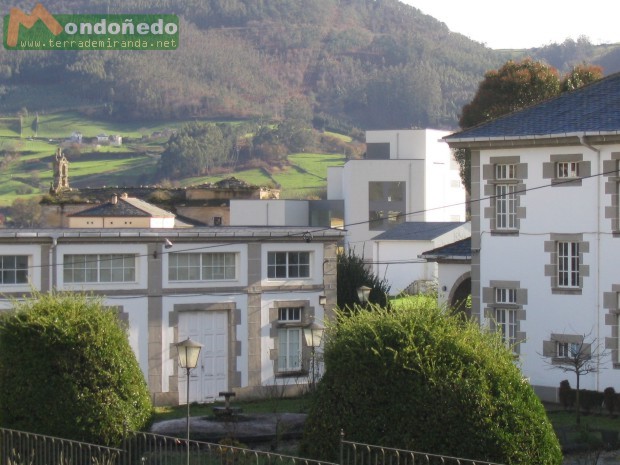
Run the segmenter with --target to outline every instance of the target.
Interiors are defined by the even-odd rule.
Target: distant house
[[[112,146],[121,146],[122,144],[122,136],[118,135],[113,135],[109,136],[109,144]]]
[[[81,132],[75,131],[71,134],[71,135],[69,139],[70,142],[75,143],[81,144],[82,143],[82,139],[83,137]]]
[[[102,143],[109,143],[109,137],[107,134],[103,133],[99,134],[96,137],[97,142],[101,144]]]
[[[67,215],[70,228],[175,228],[175,215],[139,199],[129,197],[124,193],[121,197],[114,194],[109,202]]]

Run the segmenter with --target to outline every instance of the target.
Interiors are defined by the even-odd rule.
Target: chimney
[[[118,198],[117,194],[113,194],[110,201],[112,203],[110,204],[116,205],[118,202]]]
[[[127,199],[128,197],[128,193],[125,192],[121,194],[121,199]]]

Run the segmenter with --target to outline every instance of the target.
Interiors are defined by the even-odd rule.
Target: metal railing
[[[340,465],[501,465],[496,463],[482,460],[467,459],[435,454],[398,449],[360,443],[345,440],[342,434],[340,445]]]
[[[131,432],[118,449],[48,436],[0,428],[0,465],[183,465],[188,463],[192,465],[336,465],[336,464],[270,452],[247,449],[233,445],[218,444],[192,440],[188,443],[185,439],[143,432]]]
[[[107,447],[42,435],[0,428],[0,465],[202,465],[501,465],[492,462],[460,458],[371,445],[345,440],[342,434],[340,442],[340,464],[263,451],[248,449],[235,445],[219,444],[190,440],[189,445],[185,439],[144,432],[130,432],[118,448]]]
[[[120,463],[119,458],[124,452],[120,449],[107,447],[42,435],[7,429],[0,428],[0,464],[5,465],[108,465]]]

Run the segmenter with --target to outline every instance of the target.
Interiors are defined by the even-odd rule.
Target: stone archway
[[[471,276],[468,271],[456,280],[450,292],[449,299],[449,305],[457,312],[463,312],[469,318],[471,318],[471,309],[466,307],[465,304],[467,297],[471,295]]]

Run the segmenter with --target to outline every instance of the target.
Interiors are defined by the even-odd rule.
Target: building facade
[[[344,204],[344,223],[347,230],[346,245],[354,249],[359,256],[363,255],[367,261],[371,259],[374,237],[404,222],[462,222],[466,220],[466,193],[459,176],[459,168],[449,148],[441,140],[448,132],[428,129],[420,130],[400,130],[366,131],[367,150],[365,160],[349,160],[341,167],[328,167],[328,200],[342,200]]]
[[[574,383],[574,376],[557,369],[579,350],[589,356],[597,371],[581,378],[581,387],[601,391],[620,382],[620,353],[618,349],[618,332],[620,309],[620,276],[616,268],[620,257],[620,111],[620,75],[616,74],[574,91],[526,109],[446,137],[450,147],[471,149],[471,166],[472,225],[471,250],[472,314],[484,324],[499,332],[514,352],[525,375],[543,399],[556,400],[558,384],[565,378]]]
[[[105,305],[114,308],[127,326],[129,339],[156,405],[186,403],[185,375],[179,372],[174,344],[189,337],[204,344],[198,366],[191,374],[189,402],[207,402],[216,399],[221,391],[235,391],[240,396],[259,396],[261,386],[276,384],[298,387],[308,382],[310,351],[303,342],[303,327],[314,321],[321,323],[328,317],[336,301],[336,246],[342,231],[327,230],[308,238],[305,228],[221,228],[179,229],[76,229],[0,230],[0,309],[10,309],[12,298],[20,298],[33,290],[85,291],[101,297]]]

